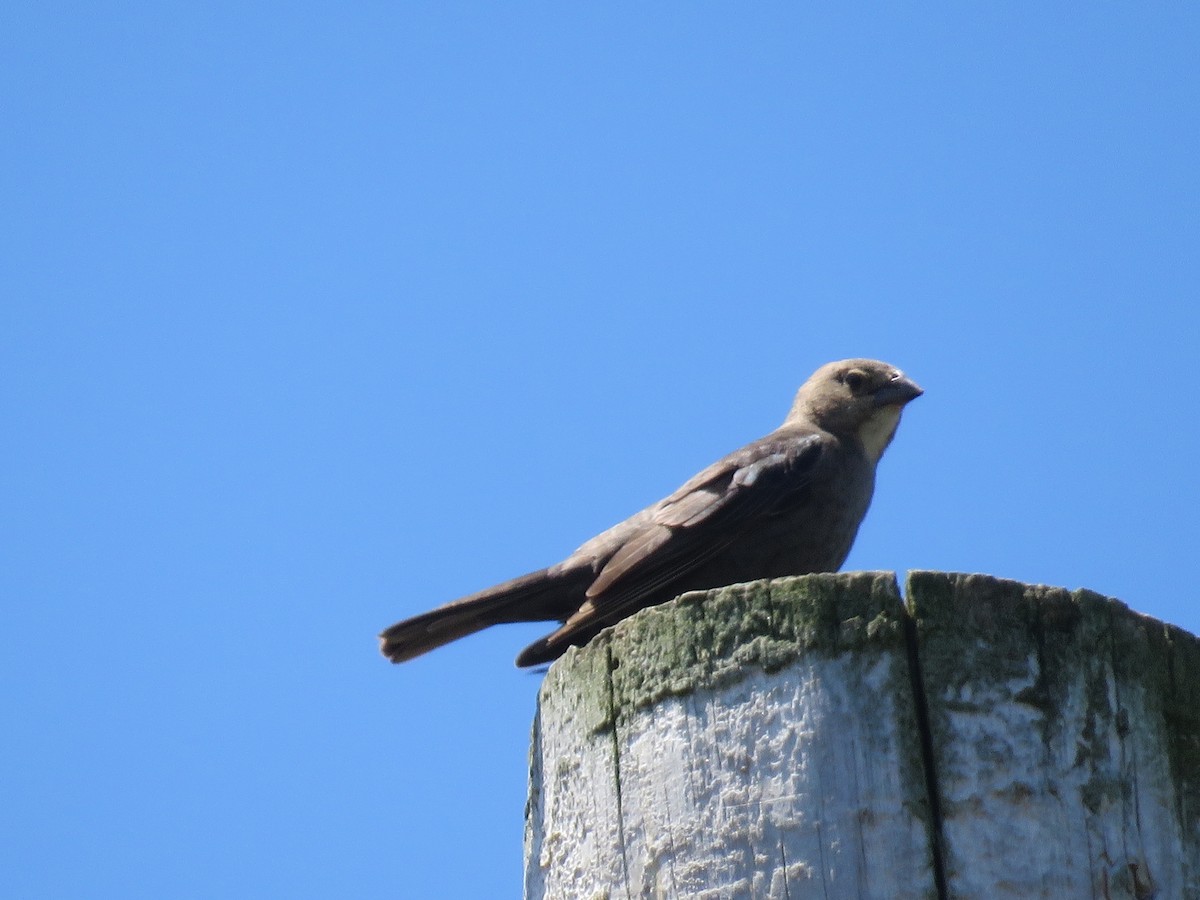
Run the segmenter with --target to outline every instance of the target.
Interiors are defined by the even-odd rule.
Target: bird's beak
[[[914,382],[906,377],[899,376],[874,392],[874,404],[878,407],[890,405],[904,405],[923,394],[923,390]]]

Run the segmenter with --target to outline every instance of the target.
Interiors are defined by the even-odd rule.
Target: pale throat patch
[[[902,410],[902,406],[893,404],[877,408],[859,429],[859,437],[868,456],[872,463],[876,464],[891,441],[897,428]]]

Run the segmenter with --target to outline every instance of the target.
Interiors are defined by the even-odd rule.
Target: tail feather
[[[566,618],[580,602],[587,583],[566,573],[540,570],[455,601],[438,608],[392,625],[380,634],[381,653],[394,663],[407,661],[453,641],[496,624],[524,621],[560,621]]]
[[[565,652],[570,646],[582,646],[587,643],[606,627],[602,622],[583,629],[564,627],[535,641],[523,649],[517,658],[516,665],[523,668],[551,663]]]

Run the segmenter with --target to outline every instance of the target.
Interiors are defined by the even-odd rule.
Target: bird
[[[899,369],[882,361],[859,358],[824,364],[801,386],[783,423],[775,430],[720,459],[685,482],[673,493],[588,541],[560,563],[521,576],[392,625],[380,634],[381,653],[392,662],[403,662],[495,624],[530,621],[558,622],[560,627],[526,647],[515,660],[519,668],[551,663],[570,647],[583,645],[606,627],[646,607],[658,605],[684,593],[761,579],[839,570],[848,555],[873,495],[877,463],[893,439],[904,407],[924,391]]]

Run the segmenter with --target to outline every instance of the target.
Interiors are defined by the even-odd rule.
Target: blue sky
[[[528,737],[540,676],[513,669],[514,656],[543,626],[498,628],[398,668],[376,655],[375,632],[399,618],[551,562],[781,420],[799,383],[825,360],[872,355],[901,366],[928,391],[906,414],[848,568],[974,571],[1101,592],[1200,632],[1192,570],[1197,548],[1197,285],[1200,281],[1200,14],[1192,6],[1047,4],[893,9],[756,4],[124,4],[119,7],[15,2],[0,16],[0,68],[6,107],[0,166],[5,254],[0,269],[0,370],[4,727],[0,870],[16,897],[519,897]]]

